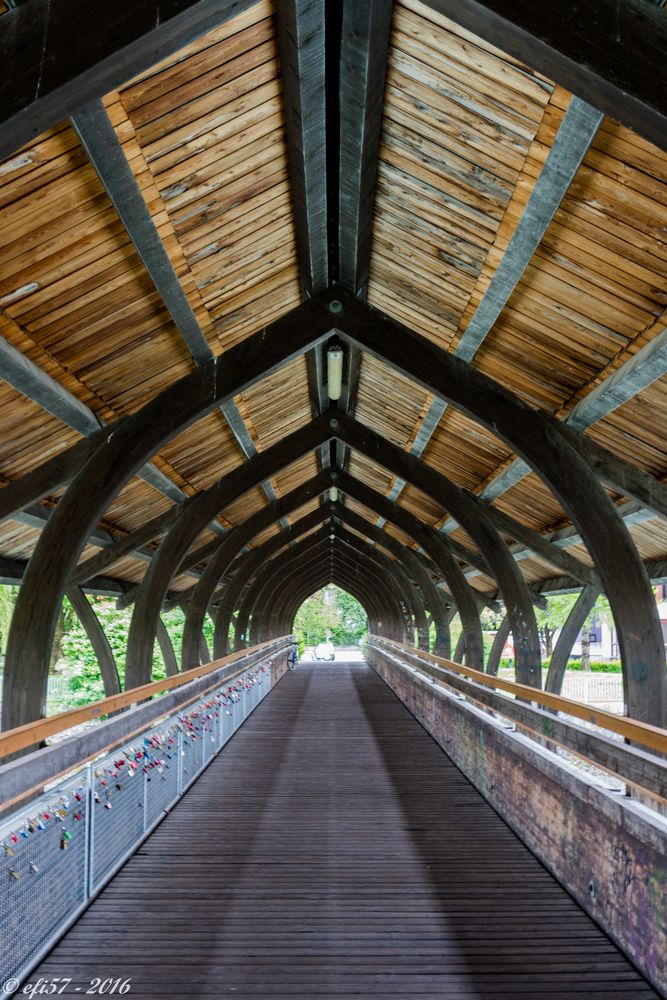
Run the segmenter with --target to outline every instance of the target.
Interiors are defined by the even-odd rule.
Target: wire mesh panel
[[[155,729],[148,737],[148,744],[151,757],[149,762],[151,766],[146,768],[144,776],[145,790],[144,819],[145,829],[149,829],[155,821],[175,802],[179,794],[179,733],[175,726],[165,735]]]
[[[192,719],[188,724],[183,726],[182,733],[181,765],[182,777],[182,789],[187,788],[195,778],[201,769],[201,761],[202,747],[200,729]]]
[[[217,751],[219,746],[218,733],[218,724],[219,712],[218,699],[216,698],[213,704],[207,705],[204,717],[202,737],[203,741],[202,755],[204,764],[208,763]]]
[[[225,696],[221,697],[222,713],[222,741],[224,745],[230,737],[234,730],[233,709],[233,705],[229,699]]]
[[[3,869],[0,880],[0,981],[4,982],[20,972],[32,956],[42,948],[85,900],[88,792],[87,781],[79,776],[77,780],[60,785],[57,791],[33,801],[30,806],[0,824],[0,863]]]
[[[268,660],[266,665],[257,664],[178,714],[157,724],[120,749],[99,757],[95,762],[0,823],[0,915],[0,983],[28,971],[43,949],[51,945],[76,913],[137,847],[147,832],[174,803],[271,688],[271,672]]]
[[[115,758],[109,757],[96,763],[93,782],[91,836],[91,891],[95,891],[127,853],[131,846],[144,834],[144,772],[137,762],[120,755]],[[115,766],[122,761],[122,767]]]

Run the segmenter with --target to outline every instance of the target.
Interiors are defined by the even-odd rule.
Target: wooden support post
[[[486,668],[486,672],[493,675],[497,675],[502,653],[510,633],[511,627],[509,615],[505,615],[496,633],[490,650]]]
[[[48,675],[49,657],[58,612],[67,581],[87,539],[110,502],[142,465],[164,444],[201,417],[328,337],[333,323],[322,301],[310,300],[229,350],[221,357],[187,375],[135,413],[105,429],[102,441],[73,481],[52,514],[33,552],[18,598],[7,647],[5,674],[8,679],[8,695],[2,706],[2,728],[11,728],[38,718]],[[153,621],[149,653],[151,657],[156,625]]]
[[[547,691],[556,694],[561,693],[566,670],[573,646],[581,629],[599,594],[598,590],[593,587],[584,587],[570,613],[560,633],[550,661],[545,687]]]
[[[99,666],[105,693],[107,697],[120,693],[121,688],[118,672],[113,653],[107,637],[93,609],[86,596],[78,586],[74,586],[67,589],[67,597],[85,631],[94,651]]]
[[[157,637],[165,667],[166,673],[168,677],[175,676],[178,672],[178,663],[170,636],[162,619],[159,617],[157,627]]]
[[[571,434],[540,411],[535,411],[489,377],[377,311],[339,289],[326,293],[334,302],[337,331],[360,347],[379,357],[502,438],[544,480],[576,526],[594,562],[617,625],[628,698],[628,711],[633,717],[662,727],[667,719],[667,673],[662,633],[648,576],[630,534],[595,474],[576,447]],[[519,667],[523,641],[512,622]],[[539,672],[539,651],[532,668]]]

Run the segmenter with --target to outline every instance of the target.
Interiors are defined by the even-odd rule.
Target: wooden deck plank
[[[84,991],[93,977],[131,977],[131,998],[155,996],[326,997],[330,1000],[365,997],[470,1000],[477,998],[615,998],[656,997],[656,993],[522,844],[381,681],[363,663],[302,666],[280,683],[182,800],[29,979],[72,976],[67,992]]]

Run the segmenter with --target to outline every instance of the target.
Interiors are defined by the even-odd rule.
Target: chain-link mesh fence
[[[0,822],[0,925],[0,982],[26,975],[88,901],[118,869],[271,689],[270,660],[266,658],[177,715],[164,720],[121,748],[102,756]]]

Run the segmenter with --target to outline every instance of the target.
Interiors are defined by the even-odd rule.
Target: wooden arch
[[[337,525],[335,530],[336,542],[353,553],[355,562],[364,573],[367,588],[383,593],[387,607],[407,605],[413,629],[427,632],[424,609],[418,593],[407,573],[381,552],[364,547],[361,540]],[[330,554],[335,546],[330,539],[331,528],[327,527],[318,534],[304,540],[298,549],[289,549],[264,566],[250,587],[239,612],[240,620],[245,622],[255,608],[261,609],[270,630],[274,624],[272,620],[273,602],[280,598],[283,581],[281,577],[288,565],[293,567],[292,572],[298,574],[307,571],[301,558],[304,552],[323,544]]]
[[[569,514],[595,562],[617,623],[629,712],[636,717],[659,724],[663,721],[666,677],[662,636],[648,576],[628,531],[577,444],[578,436],[528,406],[476,369],[336,288],[304,305],[185,378],[133,415],[105,429],[52,515],[36,547],[25,574],[9,638],[5,671],[8,680],[2,718],[5,726],[31,720],[41,713],[48,659],[57,613],[70,575],[87,537],[112,498],[151,455],[177,432],[289,360],[326,339],[334,323],[338,334],[356,347],[377,356],[498,434],[539,474]],[[527,636],[527,646],[534,641],[530,610],[511,566],[504,587],[517,620],[515,635]],[[496,533],[487,535],[487,544],[497,546]],[[536,673],[536,659],[524,666]],[[497,560],[505,559],[498,548]]]

